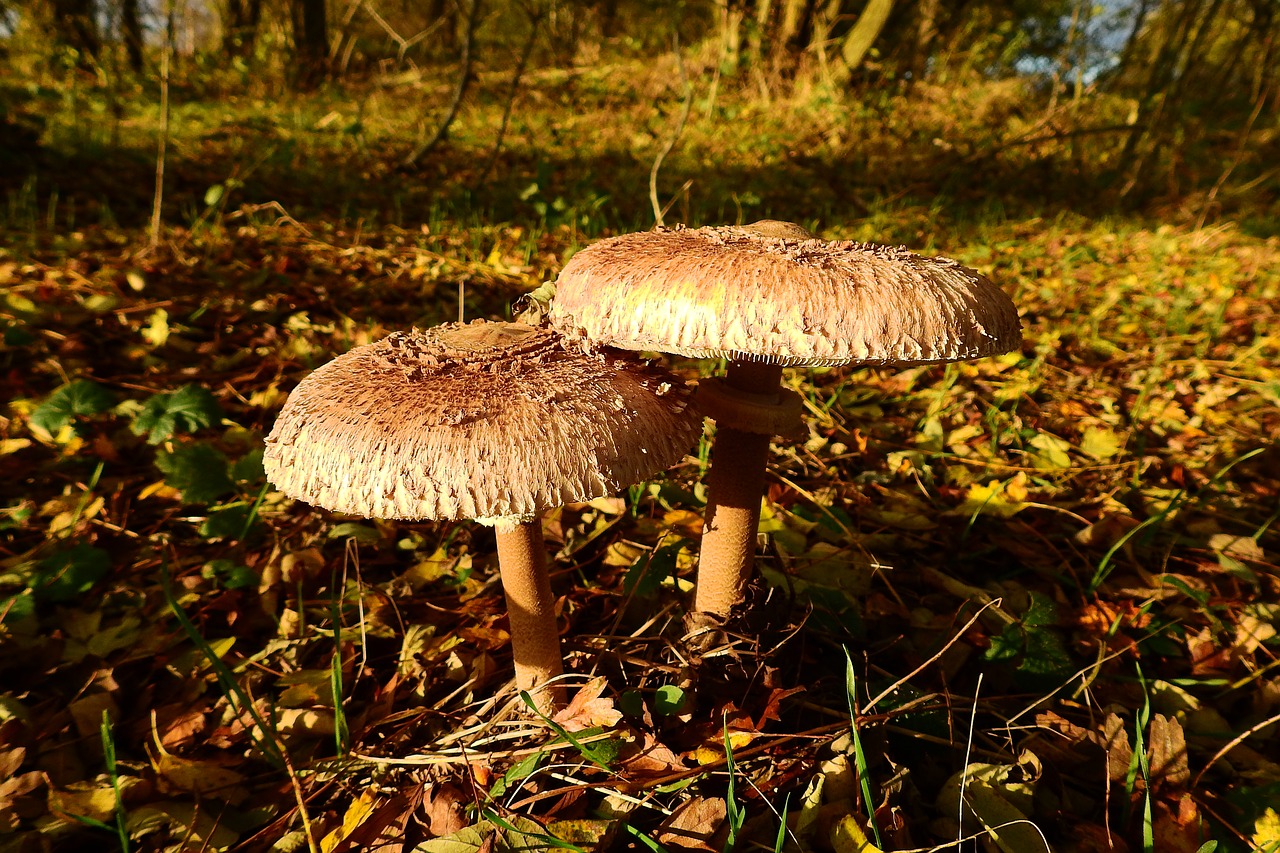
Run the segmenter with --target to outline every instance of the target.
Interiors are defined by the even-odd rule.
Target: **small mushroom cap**
[[[717,356],[792,365],[913,364],[970,359],[1008,351],[1021,342],[1020,322],[1011,299],[985,276],[948,258],[927,258],[901,248],[846,241],[822,241],[792,223],[767,221],[748,226],[663,229],[605,239],[577,253],[566,265],[557,280],[550,321],[556,328],[623,349],[669,352],[698,357]]]
[[[678,377],[627,354],[607,349],[588,354],[553,331],[516,324],[479,322],[394,334],[374,344],[357,347],[314,371],[291,393],[266,443],[265,466],[269,479],[289,496],[336,511],[370,517],[414,519],[525,518],[545,509],[610,494],[676,463],[692,445],[701,430],[701,416],[689,406],[690,389]]]

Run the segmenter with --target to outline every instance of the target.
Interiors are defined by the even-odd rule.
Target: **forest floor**
[[[683,642],[710,436],[665,478],[545,518],[574,703],[553,722],[529,717],[510,687],[510,653],[492,534],[476,526],[338,518],[275,493],[261,471],[263,439],[293,385],[330,357],[399,328],[502,315],[596,235],[648,225],[647,173],[672,113],[634,144],[538,160],[532,143],[572,150],[590,116],[547,126],[520,117],[491,189],[477,189],[502,103],[470,112],[455,141],[409,178],[357,122],[360,110],[327,92],[260,126],[261,108],[209,103],[176,128],[169,199],[155,246],[145,226],[150,190],[147,108],[70,145],[79,100],[50,112],[26,178],[0,178],[7,213],[0,225],[0,467],[0,850],[474,851],[484,849],[829,850],[1182,851],[1280,851],[1280,244],[1263,215],[1204,223],[1199,202],[1175,216],[1078,214],[1066,190],[1038,216],[1031,188],[990,199],[969,188],[942,202],[922,183],[910,195],[840,183],[849,165],[832,148],[797,151],[748,99],[720,98],[738,117],[714,156],[677,155],[661,185],[678,199],[667,220],[703,224],[774,216],[817,226],[823,237],[887,241],[956,258],[989,274],[1019,305],[1026,340],[1019,351],[972,363],[894,370],[792,369],[786,381],[807,399],[808,438],[774,446],[758,564],[770,594],[752,622],[711,650]],[[712,130],[694,121],[681,149],[695,151]],[[691,379],[723,365],[675,359]],[[83,185],[50,187],[72,162]]]

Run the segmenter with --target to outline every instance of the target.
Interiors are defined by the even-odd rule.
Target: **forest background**
[[[0,0],[0,738],[0,850],[477,850],[482,848],[1191,851],[1280,850],[1280,335],[1280,4],[1274,0],[739,0],[730,3],[524,0]],[[554,725],[510,712],[509,653],[491,533],[464,525],[348,520],[286,500],[262,476],[262,440],[291,387],[332,356],[407,326],[504,315],[594,238],[654,225],[746,223],[763,217],[797,221],[829,238],[872,240],[954,257],[991,275],[1021,308],[1023,349],[975,364],[890,370],[803,370],[787,380],[808,400],[809,437],[777,446],[762,521],[761,570],[773,596],[759,618],[712,650],[682,641],[709,442],[664,479],[548,516],[565,647],[580,699]]]

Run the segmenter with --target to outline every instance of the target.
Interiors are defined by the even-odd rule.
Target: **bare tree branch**
[[[476,185],[481,186],[487,181],[501,151],[513,106],[521,81],[526,71],[541,24],[546,14],[546,11],[540,4],[534,3],[527,9],[530,25],[529,35],[523,46],[510,86],[499,129],[493,148],[482,169]]]
[[[451,102],[444,117],[431,137],[421,142],[402,163],[402,168],[409,169],[415,168],[420,159],[432,150],[447,137],[449,130],[459,111],[463,100],[473,78],[473,62],[474,38],[481,0],[470,0],[467,12],[460,71]]]
[[[654,214],[656,225],[661,226],[667,208],[662,207],[658,196],[657,181],[659,171],[663,162],[679,141],[689,116],[693,100],[693,87],[684,65],[677,32],[673,38],[673,46],[684,92],[684,98],[679,119],[673,134],[656,156],[650,171],[649,182],[650,199]]]

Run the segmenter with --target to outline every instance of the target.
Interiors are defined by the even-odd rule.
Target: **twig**
[[[528,37],[523,46],[511,83],[496,139],[490,154],[486,161],[475,186],[484,186],[500,154],[509,122],[514,102],[527,67],[545,11],[540,6],[534,5],[529,13],[530,29]]]
[[[153,250],[158,247],[160,240],[161,217],[169,124],[169,89],[170,67],[173,45],[174,23],[174,5],[170,1],[167,5],[167,22],[162,52],[161,75],[161,113],[155,172],[155,182],[149,244],[148,249]]]
[[[1206,196],[1203,208],[1197,222],[1197,228],[1203,228],[1217,196],[1230,177],[1242,160],[1249,137],[1258,118],[1266,102],[1270,97],[1270,88],[1266,87],[1260,92],[1249,117],[1244,127],[1240,133],[1236,149],[1230,161]]]
[[[1257,723],[1228,742],[1214,754],[1195,776],[1191,783],[1189,790],[1193,791],[1198,788],[1201,780],[1205,774],[1214,764],[1246,739],[1260,730],[1280,721],[1280,714],[1276,714]]]
[[[978,620],[986,609],[993,608],[996,612],[1000,612],[998,605],[1000,600],[996,599],[983,604],[976,614],[943,646],[934,654],[905,676],[899,679],[893,684],[863,706],[862,711],[867,713],[880,701],[891,695],[916,675],[931,665],[954,644],[961,639],[964,635]]]
[[[673,38],[673,46],[683,88],[685,93],[680,116],[674,133],[657,155],[651,168],[649,179],[650,199],[654,214],[656,225],[661,226],[667,208],[662,207],[658,198],[657,179],[662,163],[679,141],[690,113],[693,97],[693,88],[686,71],[680,49],[678,31]],[[687,182],[682,190],[689,186],[691,182]]]
[[[432,150],[445,139],[460,109],[463,100],[473,78],[473,53],[476,24],[481,0],[470,0],[467,14],[465,34],[462,48],[461,67],[451,102],[445,115],[432,136],[420,143],[402,163],[402,168],[409,169],[414,168],[420,159]]]

